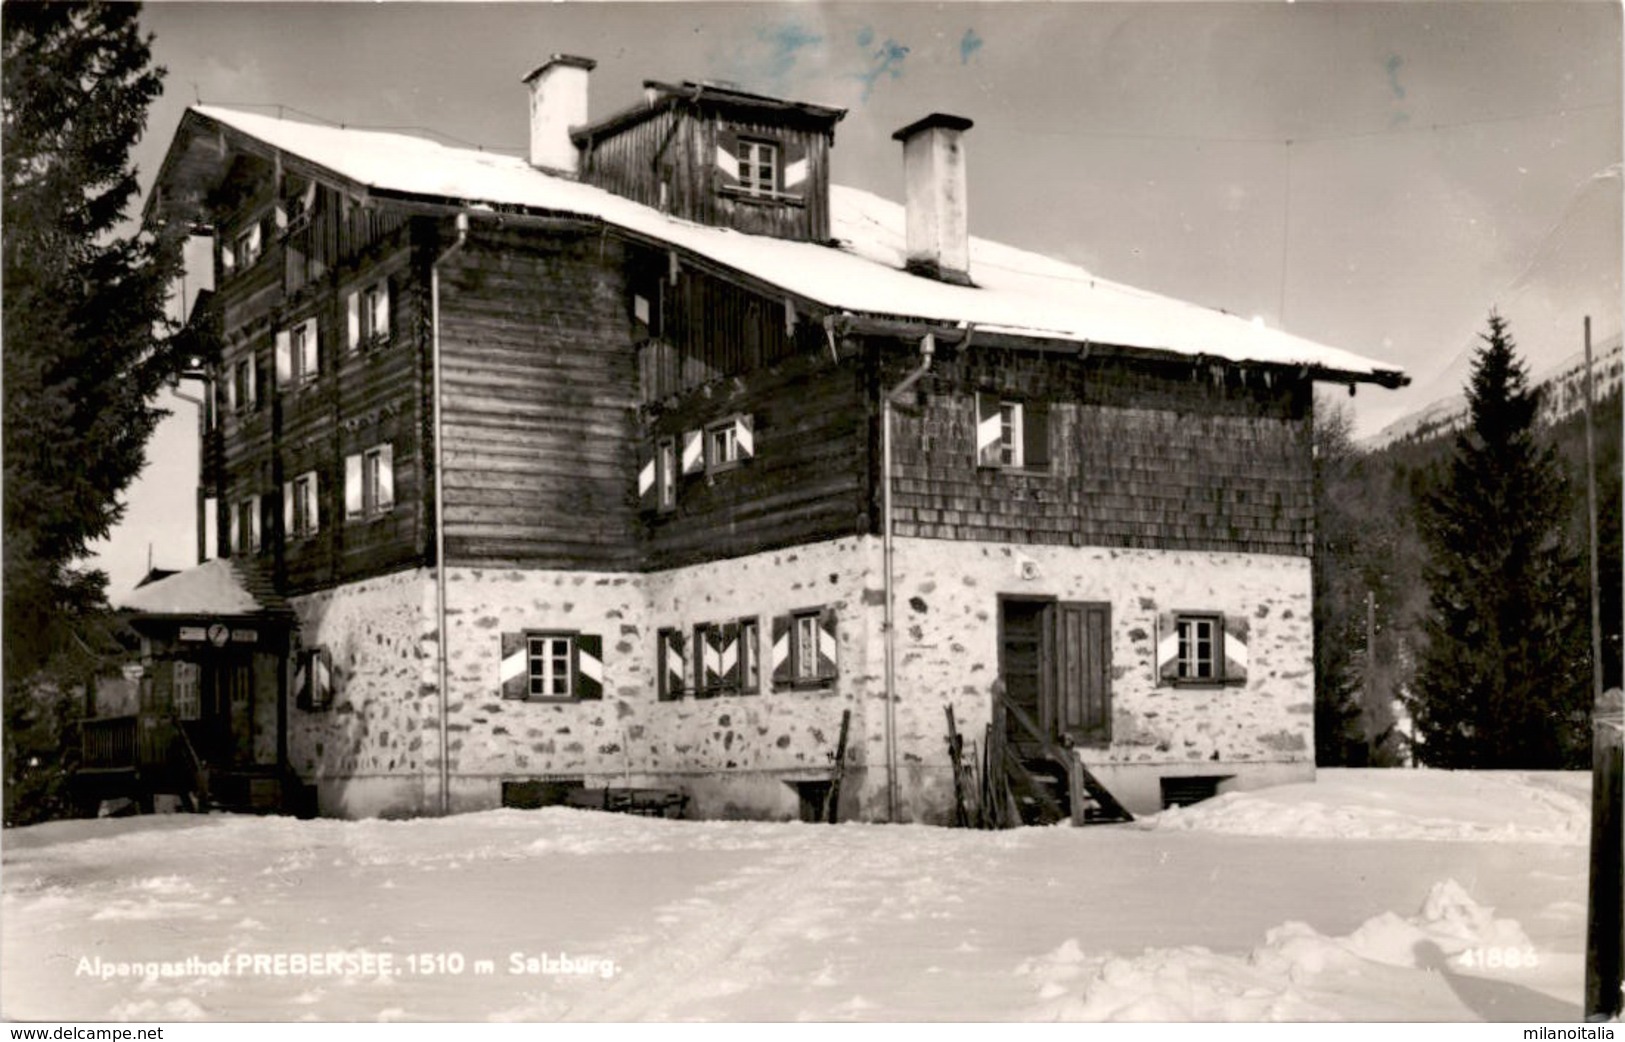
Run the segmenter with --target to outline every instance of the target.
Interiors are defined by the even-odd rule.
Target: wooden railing
[[[137,765],[137,746],[138,716],[132,715],[86,719],[81,722],[81,749],[83,766],[90,769],[133,768]]]

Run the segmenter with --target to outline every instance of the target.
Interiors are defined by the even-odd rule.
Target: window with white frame
[[[184,661],[175,661],[173,665],[173,683],[171,705],[172,711],[177,718],[184,721],[198,720],[201,716],[201,700],[200,691],[201,667],[196,663]]]
[[[1021,467],[1023,463],[1023,410],[1022,403],[1014,401],[1000,401],[999,406],[1000,437],[999,442],[999,459],[1004,466]]]
[[[714,469],[730,464],[737,463],[740,458],[737,431],[732,422],[707,428],[706,458],[708,469]]]
[[[252,411],[258,407],[257,377],[255,359],[251,356],[238,360],[233,367],[228,389],[229,405],[234,412],[240,413]]]
[[[352,351],[386,342],[390,335],[390,296],[388,279],[382,280],[350,293],[346,299],[348,338],[348,346]]]
[[[760,687],[760,663],[759,658],[760,642],[758,618],[751,617],[740,620],[738,624],[738,673],[741,690],[750,693],[758,691]]]
[[[292,349],[291,353],[294,364],[296,380],[302,383],[314,380],[319,374],[319,346],[316,320],[312,318],[291,330]]]
[[[345,511],[348,521],[383,516],[392,510],[394,505],[394,474],[391,444],[385,443],[346,457],[345,490]]]
[[[262,241],[261,222],[257,219],[237,233],[233,241],[230,256],[235,269],[239,271],[244,270],[255,264],[261,255]]]
[[[1222,662],[1219,642],[1221,633],[1220,616],[1214,615],[1183,614],[1176,617],[1175,623],[1178,645],[1176,674],[1178,679],[1195,680],[1218,679],[1221,675]]]
[[[750,195],[769,196],[777,194],[779,157],[777,144],[768,142],[741,138],[738,143],[738,156],[739,183],[741,190]]]
[[[818,649],[819,615],[811,613],[799,614],[794,617],[794,639],[792,655],[792,668],[794,676],[798,681],[815,679],[818,675]]]
[[[286,498],[284,524],[289,536],[293,538],[309,538],[319,531],[319,520],[318,497],[319,483],[316,471],[309,471],[297,477],[285,486],[284,494]]]
[[[255,495],[235,501],[230,514],[230,544],[233,554],[246,555],[259,552],[262,546],[261,533],[261,496]]]
[[[526,653],[527,661],[528,697],[532,699],[570,699],[574,697],[572,682],[574,668],[573,639],[568,636],[546,635],[530,635],[526,637],[527,647]]]
[[[663,512],[674,510],[676,506],[678,464],[675,438],[661,438],[657,444],[656,463],[657,509]]]

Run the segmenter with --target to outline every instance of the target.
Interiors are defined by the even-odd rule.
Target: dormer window
[[[739,186],[744,193],[759,196],[773,196],[778,194],[778,179],[779,159],[778,146],[770,142],[742,139],[738,143]]]

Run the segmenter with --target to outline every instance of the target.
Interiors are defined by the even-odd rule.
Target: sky
[[[901,151],[891,132],[932,111],[966,116],[971,233],[1062,258],[1110,279],[1251,317],[1307,338],[1407,367],[1414,386],[1397,392],[1365,387],[1346,405],[1361,435],[1459,389],[1491,308],[1500,310],[1536,373],[1581,350],[1582,317],[1591,314],[1598,343],[1621,331],[1621,6],[1611,3],[1118,3],[208,4],[159,2],[143,9],[167,83],[134,159],[149,184],[186,106],[197,101],[360,127],[393,129],[519,154],[528,136],[524,75],[556,52],[594,57],[589,110],[595,120],[637,100],[643,80],[721,79],[755,91],[846,108],[831,154],[835,181],[901,200]],[[196,408],[180,401],[149,449],[149,468],[129,494],[126,519],[98,554],[116,601],[153,564],[174,569],[195,563]]]

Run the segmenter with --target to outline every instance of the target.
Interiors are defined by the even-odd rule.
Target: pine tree
[[[56,756],[58,749],[14,749],[9,731],[34,734],[58,709],[42,692],[67,690],[75,678],[48,673],[92,647],[83,632],[105,606],[106,576],[80,566],[92,541],[107,536],[122,513],[119,498],[144,465],[144,448],[163,412],[154,405],[155,394],[180,366],[165,338],[164,297],[180,263],[178,232],[129,228],[129,209],[139,190],[129,152],[145,129],[148,107],[161,90],[163,70],[151,65],[150,36],[142,36],[134,4],[7,3],[3,20],[3,200],[4,578],[7,814],[23,761]]]
[[[1537,394],[1530,389],[1505,320],[1493,313],[1474,359],[1468,390],[1469,424],[1455,438],[1451,457],[1419,504],[1418,524],[1430,551],[1426,574],[1431,602],[1411,703],[1423,759],[1431,765],[1464,768],[1561,767],[1584,762],[1586,687],[1578,561],[1564,534],[1571,494],[1553,449],[1536,440]]]

